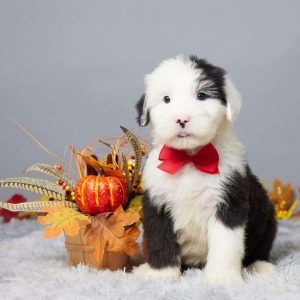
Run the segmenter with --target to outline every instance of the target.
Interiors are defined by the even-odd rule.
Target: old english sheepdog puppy
[[[187,57],[180,56],[164,61],[150,74],[145,77],[145,93],[136,105],[139,125],[143,126],[150,125],[153,142],[153,149],[149,154],[144,169],[143,177],[145,189],[143,201],[145,234],[147,239],[147,263],[135,268],[133,272],[141,278],[164,280],[176,280],[186,267],[203,267],[205,276],[210,283],[234,283],[242,280],[242,268],[246,267],[259,273],[270,273],[275,271],[275,267],[268,261],[271,248],[276,232],[276,224],[273,205],[269,201],[265,191],[248,166],[244,148],[234,132],[233,122],[240,110],[240,95],[224,70],[194,56]]]

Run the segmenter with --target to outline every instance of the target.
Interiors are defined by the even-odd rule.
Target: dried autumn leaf
[[[139,236],[140,231],[136,225],[140,217],[137,212],[124,212],[121,206],[113,213],[104,213],[91,217],[91,224],[88,225],[86,232],[88,236],[88,245],[93,246],[95,250],[93,254],[98,263],[103,259],[104,250],[121,253],[124,252],[131,256],[135,254],[138,250],[138,245],[136,241]]]
[[[129,228],[125,231],[124,243],[125,245],[124,251],[130,256],[132,256],[136,253],[137,253],[139,248],[137,243],[136,241],[138,238],[140,234],[140,231],[137,226],[133,226]],[[113,251],[112,249],[111,251]]]
[[[272,191],[269,192],[269,198],[275,203],[279,204],[283,201],[284,201],[288,204],[289,204],[293,203],[295,199],[294,198],[292,185],[291,184],[287,184],[285,186],[280,180],[276,179],[275,179],[273,183],[273,187]]]
[[[119,170],[115,170],[105,166],[102,167],[106,176],[113,176],[123,179],[125,178],[124,174]]]
[[[42,224],[47,224],[51,225],[44,228],[44,233],[43,237],[47,239],[56,237],[60,235],[64,229],[65,234],[72,237],[76,236],[79,233],[80,227],[79,221],[85,222],[89,223],[90,221],[88,217],[81,213],[73,209],[61,206],[56,206],[52,208],[45,208],[44,210],[48,214],[45,216],[39,216],[37,221]]]
[[[87,165],[91,166],[92,168],[98,172],[101,168],[104,172],[106,177],[107,176],[113,176],[118,177],[123,179],[124,177],[124,175],[122,171],[118,169],[118,165],[112,164],[107,164],[99,161],[95,159],[92,155],[86,154],[82,151],[83,152],[79,152],[79,155]]]

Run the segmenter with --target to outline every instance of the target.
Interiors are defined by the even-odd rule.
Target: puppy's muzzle
[[[186,123],[190,122],[189,121],[189,119],[183,119],[185,120],[177,119],[176,123],[177,123],[183,128],[185,128]]]

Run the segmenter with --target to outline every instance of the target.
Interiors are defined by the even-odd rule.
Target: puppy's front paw
[[[138,277],[143,279],[150,280],[160,280],[171,281],[171,282],[175,281],[179,279],[181,274],[180,271],[179,267],[168,267],[157,269],[153,268],[147,263],[145,263],[133,269],[133,274]]]
[[[214,269],[210,268],[205,268],[204,271],[205,276],[209,284],[215,285],[226,284],[224,285],[231,284],[235,284],[243,282],[243,280],[241,270],[227,269],[229,270],[222,270],[215,268]]]

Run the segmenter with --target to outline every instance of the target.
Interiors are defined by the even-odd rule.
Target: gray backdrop
[[[243,108],[236,125],[239,136],[246,146],[250,163],[255,172],[269,183],[277,176],[300,187],[300,137],[299,133],[300,55],[300,1],[295,0],[269,1],[226,1],[222,0],[190,1],[122,1],[12,0],[0,0],[0,134],[1,138],[0,177],[21,175],[22,169],[35,162],[53,162],[51,158],[31,142],[11,121],[11,117],[15,117],[41,141],[55,152],[62,155],[66,144],[72,144],[79,147],[100,136],[118,136],[120,124],[142,133],[135,124],[134,104],[143,91],[143,75],[150,71],[163,59],[179,54],[196,54],[226,68],[243,95]],[[0,196],[3,200],[11,194],[11,190],[1,189]]]

